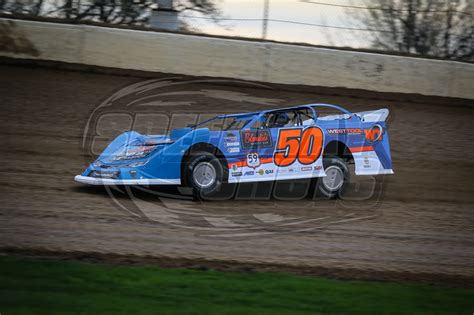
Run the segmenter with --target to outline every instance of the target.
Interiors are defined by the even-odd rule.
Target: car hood
[[[104,164],[111,166],[117,166],[130,163],[132,161],[141,160],[145,160],[158,153],[165,147],[175,142],[166,135],[142,135],[134,132],[130,132],[121,135],[114,140],[99,157],[94,164],[97,166],[105,166]]]

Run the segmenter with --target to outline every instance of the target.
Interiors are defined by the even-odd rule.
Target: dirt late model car
[[[96,185],[180,185],[192,187],[195,192],[210,193],[219,190],[223,183],[237,183],[312,178],[318,178],[316,188],[321,195],[335,198],[349,180],[348,164],[355,164],[355,175],[370,175],[393,174],[388,134],[386,126],[387,109],[354,113],[335,105],[325,104],[309,104],[299,106],[239,114],[221,115],[193,126],[171,130],[168,135],[143,135],[134,131],[126,132],[118,136],[82,174],[75,177],[78,182]],[[323,115],[322,110],[337,111],[337,114]]]

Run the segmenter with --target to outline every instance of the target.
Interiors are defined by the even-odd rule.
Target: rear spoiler
[[[329,120],[348,119],[353,115],[354,115],[360,118],[362,122],[382,122],[386,120],[389,114],[389,110],[385,108],[383,109],[382,109],[370,111],[359,112],[350,114],[346,114],[330,115],[317,118],[320,120]]]
[[[389,114],[389,110],[387,108],[371,111],[367,111],[354,113],[354,115],[358,116],[361,120],[363,122],[382,122],[386,120]]]

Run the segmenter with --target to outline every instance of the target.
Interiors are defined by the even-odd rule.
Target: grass
[[[0,257],[0,315],[28,314],[172,314],[394,314],[474,314],[474,292],[470,289],[435,287],[426,285],[336,280],[270,273],[240,273],[178,269],[164,269],[156,267],[116,266],[65,261],[42,260],[13,257]]]

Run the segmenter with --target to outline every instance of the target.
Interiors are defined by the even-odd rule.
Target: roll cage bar
[[[235,117],[242,117],[249,116],[249,121],[240,129],[244,129],[251,125],[257,121],[263,116],[269,113],[277,112],[281,112],[293,110],[308,109],[312,112],[312,118],[315,123],[318,116],[315,108],[319,107],[323,107],[337,109],[345,114],[352,115],[351,112],[337,105],[321,103],[316,103],[312,104],[300,105],[282,108],[266,110],[255,112],[242,113],[234,114],[229,114],[219,115],[192,126],[189,127],[195,128],[201,125],[216,119],[230,118]]]

